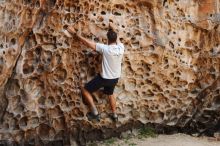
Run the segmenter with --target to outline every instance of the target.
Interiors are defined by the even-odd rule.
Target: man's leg
[[[98,111],[94,103],[93,99],[91,95],[85,88],[81,87],[81,89],[83,96],[85,100],[88,104],[91,112],[95,115],[98,115]]]
[[[113,114],[116,114],[116,100],[114,94],[108,96],[109,98],[109,100],[111,108]]]
[[[118,121],[118,117],[116,111],[116,100],[114,94],[108,96],[109,98],[109,100],[112,112],[110,115],[110,118],[114,121],[116,121],[114,122]]]
[[[116,111],[116,99],[113,93],[114,93],[114,89],[118,81],[118,79],[111,79],[113,80],[108,80],[106,86],[104,88],[104,93],[108,95],[109,101],[111,107],[112,113],[110,114],[110,118],[114,121],[118,121],[118,117]]]
[[[96,91],[100,88],[102,87],[103,81],[101,77],[99,76],[101,75],[97,75],[97,76],[85,85],[85,87],[82,87],[81,85],[81,89],[83,96],[83,97],[85,100],[85,101],[88,105],[92,114],[94,115],[98,115],[98,111],[93,100],[93,98],[91,94]]]

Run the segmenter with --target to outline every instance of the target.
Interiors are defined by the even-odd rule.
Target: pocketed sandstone
[[[0,118],[2,122],[0,126],[0,139],[13,139],[19,141],[24,138],[28,140],[34,135],[38,135],[43,140],[49,140],[58,138],[68,129],[75,129],[78,121],[94,127],[111,127],[111,122],[106,113],[110,110],[102,93],[96,93],[96,103],[102,115],[101,123],[91,123],[86,119],[87,108],[83,103],[79,88],[79,84],[88,82],[99,70],[101,58],[97,53],[93,52],[78,42],[76,38],[67,38],[62,31],[70,23],[86,37],[95,41],[106,43],[106,32],[110,21],[114,22],[118,27],[120,39],[125,45],[126,50],[123,61],[122,76],[116,88],[117,104],[117,110],[119,114],[119,121],[117,125],[119,127],[134,119],[145,123],[155,123],[183,127],[190,124],[194,128],[201,132],[206,130],[210,126],[216,126],[220,117],[220,91],[219,87],[220,81],[219,72],[220,34],[219,17],[220,5],[218,0],[136,0],[114,0],[110,1],[102,0],[73,0],[32,1],[23,0],[0,1]],[[43,10],[39,7],[43,5]]]

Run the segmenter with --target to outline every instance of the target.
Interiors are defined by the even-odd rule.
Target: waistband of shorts
[[[119,80],[119,78],[107,79],[102,77],[100,73],[99,72],[98,76],[105,80]]]

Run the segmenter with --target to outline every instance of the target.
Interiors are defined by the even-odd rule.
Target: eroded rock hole
[[[46,63],[44,64],[49,64],[51,62],[52,56],[52,52],[50,51],[46,51],[43,53],[42,60]]]
[[[28,118],[26,117],[24,117],[20,119],[19,124],[20,129],[21,128],[25,128],[27,126],[27,122]]]
[[[106,15],[106,12],[105,11],[101,11],[102,16],[103,15]]]
[[[35,4],[38,9],[40,7],[40,3],[39,0],[38,1],[37,0]]]
[[[15,107],[14,110],[16,114],[21,114],[24,110],[24,106],[23,105],[19,105]]]
[[[38,100],[38,102],[39,104],[44,106],[45,104],[46,98],[43,96],[41,96]]]
[[[0,75],[2,72],[4,64],[4,60],[3,57],[0,57]]]
[[[61,82],[65,81],[65,80],[67,76],[67,71],[65,69],[61,68],[57,68],[54,72],[54,78],[56,82]]]
[[[34,67],[33,66],[28,64],[24,64],[23,67],[23,73],[25,74],[29,74],[33,72],[34,71]]]
[[[68,25],[63,25],[63,29],[65,29],[65,31],[68,27]]]
[[[11,39],[11,44],[14,45],[16,44],[16,39],[14,38]]]
[[[42,50],[42,48],[41,47],[37,47],[35,50],[36,55],[40,55]]]
[[[27,5],[31,3],[33,1],[31,0],[25,0],[23,1],[24,5]]]
[[[49,5],[50,7],[54,7],[56,3],[56,0],[49,0]]]
[[[209,69],[210,71],[211,72],[215,72],[215,68],[213,66]]]
[[[169,46],[174,49],[174,45],[170,40],[169,42]]]
[[[40,125],[37,129],[37,133],[38,133],[41,139],[46,140],[48,139],[48,136],[51,128],[49,128],[51,127],[46,124],[40,124]]]
[[[84,115],[84,113],[78,108],[74,108],[73,111],[74,116],[79,117],[83,117]]]
[[[46,101],[46,106],[49,107],[54,105],[55,103],[55,99],[53,98],[55,97],[49,96]]]
[[[98,22],[103,22],[104,20],[105,19],[101,16],[100,15],[97,19]]]
[[[129,32],[127,33],[126,34],[127,37],[131,37],[131,35]]]
[[[149,48],[150,51],[154,51],[155,49],[154,45],[150,45]]]
[[[9,82],[9,86],[6,91],[6,95],[10,97],[16,96],[19,92],[20,88],[19,81],[16,79],[14,79]]]
[[[44,70],[44,65],[40,64],[39,66],[38,64],[37,71],[38,73],[42,73]]]
[[[119,16],[123,15],[121,13],[117,12],[113,12],[113,15]]]

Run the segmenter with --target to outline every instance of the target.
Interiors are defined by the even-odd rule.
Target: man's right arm
[[[80,36],[82,35],[76,35],[80,40],[82,42],[87,46],[93,50],[96,50],[96,43],[90,40],[85,38],[85,37]]]
[[[96,43],[88,39],[87,39],[84,37],[76,33],[75,29],[74,28],[70,26],[70,28],[69,26],[67,30],[72,34],[75,34],[79,39],[79,40],[85,44],[87,46],[93,50],[96,50]]]

